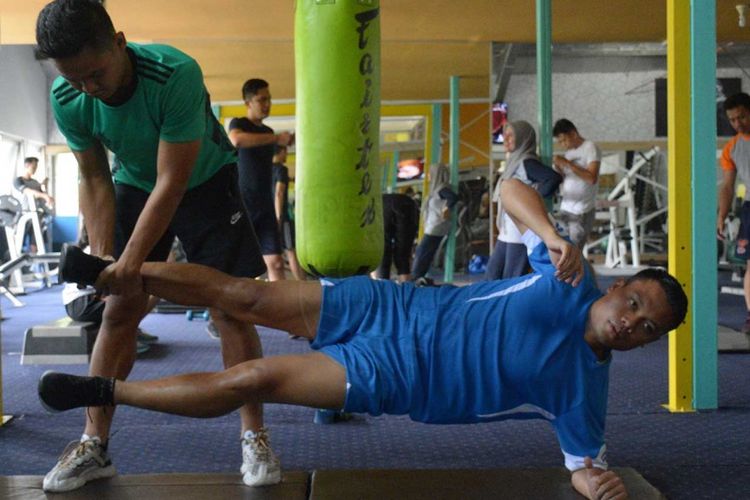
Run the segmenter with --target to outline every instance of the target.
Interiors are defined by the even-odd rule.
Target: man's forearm
[[[114,191],[111,178],[98,177],[83,177],[79,186],[79,203],[80,209],[88,235],[92,254],[102,256],[111,255],[113,251],[115,210]]]
[[[724,185],[721,186],[718,197],[718,216],[720,220],[724,220],[727,216],[730,209],[733,196],[733,187],[728,188]]]
[[[253,133],[241,131],[234,129],[230,132],[230,138],[235,147],[242,148],[249,148],[263,146],[271,144],[276,144],[278,140],[276,133]]]
[[[132,234],[123,252],[121,259],[139,263],[143,262],[168,228],[170,223],[185,192],[185,186],[171,184],[169,182],[157,181],[157,185],[150,195],[139,217]]]
[[[578,165],[571,161],[570,160],[568,164],[571,169],[575,175],[582,179],[586,182],[590,184],[595,184],[598,178],[598,174],[595,173],[587,167],[585,168]]]

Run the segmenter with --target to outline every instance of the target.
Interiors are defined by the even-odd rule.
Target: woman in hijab
[[[430,182],[428,198],[423,204],[422,212],[424,219],[424,235],[416,250],[411,274],[417,285],[431,284],[426,277],[435,254],[443,238],[450,231],[450,209],[458,202],[458,195],[450,188],[450,172],[447,166],[443,164],[437,164],[432,166],[428,172],[428,177]]]
[[[541,163],[536,153],[536,135],[532,126],[527,121],[515,121],[507,124],[504,131],[504,144],[507,156],[506,166],[495,189],[495,197],[493,201],[497,201],[497,212],[496,223],[498,230],[498,238],[493,252],[488,263],[485,276],[486,280],[505,279],[525,274],[528,268],[528,260],[525,247],[522,242],[521,235],[513,222],[502,208],[502,202],[499,198],[500,184],[506,180],[515,178],[535,188],[544,199],[551,196],[557,189],[562,180],[561,176],[551,168]]]

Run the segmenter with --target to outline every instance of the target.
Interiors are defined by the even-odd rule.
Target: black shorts
[[[737,242],[735,250],[735,256],[739,259],[746,260],[750,259],[750,201],[744,201],[741,207],[740,214],[740,226],[737,238]]]
[[[257,277],[266,271],[259,245],[239,194],[237,179],[237,168],[235,164],[225,166],[206,182],[187,191],[183,197],[167,230],[148,256],[146,261],[163,261],[167,258],[175,236],[180,239],[189,262],[202,264],[238,277]],[[135,187],[119,183],[115,185],[116,205],[115,242],[115,257],[120,257],[150,194]]]
[[[282,246],[278,223],[274,212],[265,210],[259,211],[249,208],[250,218],[263,255],[280,255],[282,252]]]

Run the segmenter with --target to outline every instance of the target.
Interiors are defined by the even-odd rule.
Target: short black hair
[[[659,283],[666,296],[672,311],[672,322],[667,327],[667,331],[673,330],[683,322],[687,313],[688,303],[688,299],[683,288],[677,280],[665,270],[657,268],[647,268],[628,278],[624,284],[628,284],[640,280],[652,280]]]
[[[243,100],[250,100],[254,96],[262,89],[269,87],[269,83],[262,79],[257,78],[253,78],[246,81],[243,85],[242,90],[242,94]]]
[[[723,108],[725,112],[737,108],[741,106],[745,107],[750,112],[750,95],[744,92],[740,92],[729,97],[724,101]]]
[[[39,56],[47,58],[58,59],[72,57],[77,55],[87,48],[99,50],[110,48],[114,40],[115,31],[111,19],[103,6],[99,1],[91,0],[54,0],[45,6],[40,13],[37,20],[36,33],[38,47],[37,52]]]
[[[38,164],[39,160],[37,157],[26,157],[25,159],[24,157],[24,162],[25,166],[27,164],[34,163]]]
[[[552,136],[556,137],[561,134],[566,134],[572,132],[577,131],[577,129],[573,123],[567,119],[563,118],[556,121],[553,127]]]

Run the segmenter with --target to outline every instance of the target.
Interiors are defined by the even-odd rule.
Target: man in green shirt
[[[236,155],[224,131],[211,112],[210,101],[198,63],[172,46],[128,44],[123,33],[116,30],[101,3],[88,0],[54,0],[42,9],[37,20],[38,52],[52,59],[61,76],[52,84],[51,101],[54,116],[77,160],[80,173],[80,205],[94,255],[118,258],[98,279],[97,288],[109,293],[103,321],[91,358],[90,373],[126,379],[135,359],[136,329],[145,312],[146,300],[139,271],[144,261],[165,260],[175,235],[181,240],[190,261],[201,263],[239,277],[255,277],[266,271],[262,255],[238,193]],[[116,471],[106,453],[113,412],[90,407],[83,436],[44,478],[45,491],[66,491],[80,487],[89,480],[114,475]],[[271,484],[280,481],[280,466],[269,447],[260,404],[248,404],[241,408],[243,447],[243,479],[247,485]],[[212,309],[211,313],[221,335],[223,360],[226,367],[263,356],[255,326]],[[114,153],[114,181],[105,150]]]

